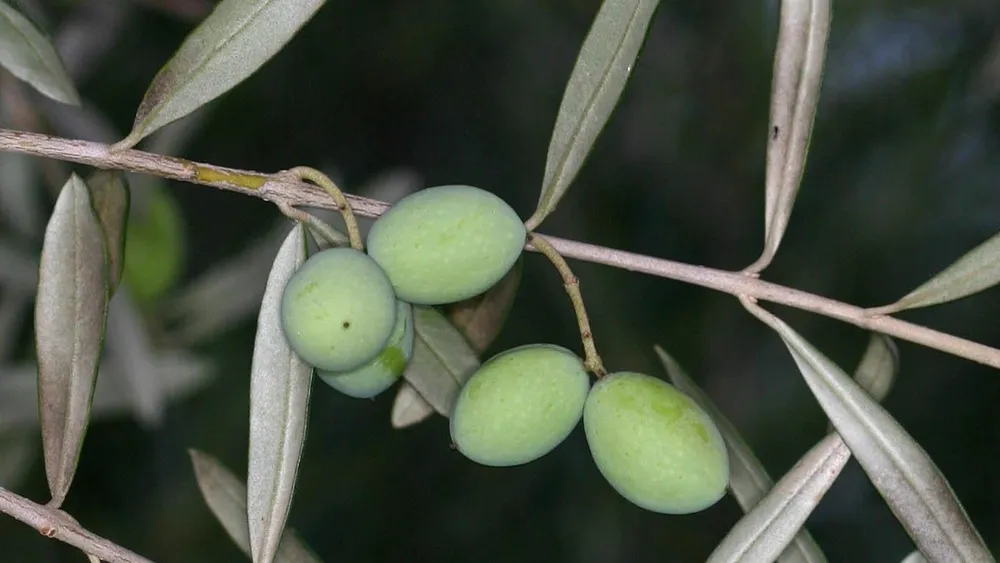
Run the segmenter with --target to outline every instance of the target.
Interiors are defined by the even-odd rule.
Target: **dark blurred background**
[[[327,3],[286,49],[245,82],[197,115],[197,126],[170,150],[186,158],[263,172],[307,164],[333,173],[347,191],[391,199],[420,186],[467,183],[498,193],[526,218],[537,200],[550,135],[565,83],[600,0],[370,1]],[[835,1],[825,81],[805,179],[784,243],[765,279],[866,307],[892,302],[1000,229],[1000,5],[991,0]],[[389,426],[393,390],[371,401],[349,399],[316,382],[309,431],[290,523],[326,562],[702,562],[742,514],[731,497],[694,516],[658,516],[628,504],[605,483],[590,458],[581,428],[551,454],[526,466],[503,469],[480,467],[450,449],[447,421],[439,416],[399,432]],[[765,144],[778,0],[741,1],[663,1],[621,102],[566,199],[540,232],[734,271],[752,263],[761,249]],[[197,281],[287,224],[265,201],[174,182],[168,188],[181,210],[185,247],[176,284],[143,310],[157,346],[184,347],[215,366],[197,390],[173,398],[160,425],[139,424],[129,412],[95,416],[66,509],[90,529],[157,561],[246,561],[201,500],[186,450],[194,447],[216,456],[240,476],[246,467],[249,370],[256,316],[251,307],[219,315],[216,329],[186,341],[170,308]],[[826,420],[779,340],[725,294],[601,266],[574,262],[606,366],[665,376],[651,347],[658,343],[677,358],[739,428],[776,479],[825,434]],[[211,5],[200,0],[14,1],[54,38],[87,104],[86,118],[47,103],[5,75],[3,92],[9,125],[96,140],[126,133],[148,83]],[[995,370],[901,341],[902,371],[885,405],[935,459],[991,548],[1000,548],[1000,427],[996,413],[1000,376]],[[912,542],[852,460],[807,525],[832,562],[896,562],[913,549]],[[523,343],[549,342],[580,349],[571,309],[553,269],[538,255],[526,255],[522,285],[507,326],[486,355]],[[901,317],[999,347],[1000,292],[993,290],[951,304],[905,313]],[[859,329],[807,313],[770,307],[849,372],[862,354],[869,336]],[[82,555],[5,517],[0,518],[0,561],[82,561]],[[42,503],[48,499],[36,425],[0,429],[26,459],[1,484]],[[27,188],[51,195],[66,178],[35,158]],[[31,361],[30,316],[26,314],[6,366]],[[267,253],[258,253],[252,286],[267,275]],[[38,229],[18,244],[37,253]],[[0,236],[15,239],[13,225],[0,223]]]

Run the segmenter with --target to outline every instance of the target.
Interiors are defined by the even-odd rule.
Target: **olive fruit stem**
[[[296,208],[284,202],[276,202],[278,209],[287,217],[291,219],[304,224],[315,235],[323,240],[329,247],[337,247],[344,246],[350,240],[327,223],[315,216],[305,211]]]
[[[575,276],[568,264],[559,252],[543,237],[535,233],[529,232],[527,236],[528,242],[537,251],[547,257],[562,277],[565,289],[572,303],[577,319],[585,355],[584,363],[586,368],[600,378],[607,374],[596,348],[585,306],[579,286],[579,281]]]
[[[337,209],[343,217],[346,227],[351,247],[359,251],[363,251],[364,247],[356,219],[351,206],[342,192],[327,175],[313,168],[305,166],[298,166],[285,171],[281,174],[290,174],[302,180],[308,180],[326,191],[333,200]]]

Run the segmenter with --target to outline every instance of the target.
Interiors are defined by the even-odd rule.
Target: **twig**
[[[909,341],[996,368],[1000,368],[1000,350],[889,316],[873,315],[863,308],[760,280],[753,276],[682,263],[545,235],[550,244],[564,257],[606,265],[692,284],[735,295],[742,295],[820,314],[866,329]],[[224,189],[261,198],[275,203],[332,209],[337,208],[325,192],[310,183],[285,180],[269,174],[226,168],[133,150],[110,153],[106,144],[54,137],[40,134],[0,129],[0,151],[15,152],[79,163],[105,169],[120,169]],[[347,199],[357,215],[372,218],[380,216],[390,206],[384,202],[348,195]],[[536,250],[528,243],[527,250]]]
[[[535,233],[529,233],[527,239],[533,248],[550,260],[562,277],[565,289],[570,297],[578,323],[582,343],[585,353],[585,366],[599,379],[607,373],[597,351],[585,306],[581,293],[578,280],[565,260],[553,247],[546,238]]]
[[[71,517],[63,511],[35,503],[1,487],[0,488],[0,511],[30,526],[46,537],[53,538],[78,548],[88,555],[109,563],[153,563],[153,562],[83,528]]]

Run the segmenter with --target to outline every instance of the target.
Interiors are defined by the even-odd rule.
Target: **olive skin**
[[[315,253],[290,278],[283,293],[281,314],[284,332],[291,348],[304,361],[321,370],[332,371],[351,371],[374,359],[385,348],[396,322],[397,302],[388,279],[377,264],[366,254],[350,248],[332,248]]]
[[[481,294],[494,285],[513,267],[525,244],[526,230],[519,217],[509,205],[492,193],[472,186],[448,185],[424,189],[405,197],[373,223],[367,237],[368,253],[385,271],[399,299],[418,305],[439,305],[457,302]]]
[[[548,453],[561,443],[579,423],[590,386],[589,377],[581,360],[569,350],[555,345],[533,344],[511,349],[495,356],[482,365],[470,378],[461,390],[450,417],[450,428],[452,439],[457,449],[468,458],[483,465],[502,467],[524,464],[539,458]]]
[[[413,353],[414,331],[411,305],[402,301],[397,301],[396,324],[386,346],[377,357],[361,367],[349,372],[336,372],[317,370],[317,376],[328,385],[346,395],[356,398],[373,398],[392,386],[402,374]]]
[[[725,443],[713,421],[694,401],[663,380],[635,372],[620,372],[604,376],[594,385],[588,397],[584,411],[584,425],[588,443],[595,463],[606,480],[627,500],[650,511],[667,514],[687,514],[702,510],[716,503],[725,494],[729,479],[729,461]]]

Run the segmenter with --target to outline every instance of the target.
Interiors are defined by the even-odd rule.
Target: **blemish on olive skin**
[[[351,326],[351,325],[350,321],[344,321],[342,324],[342,328],[345,330],[349,329]]]

